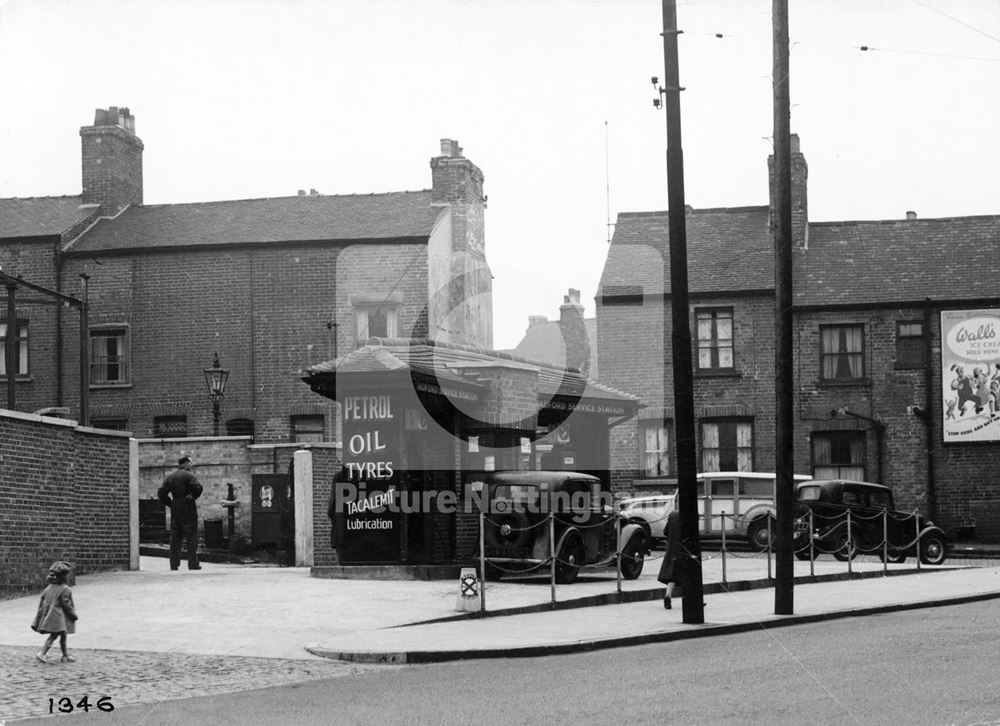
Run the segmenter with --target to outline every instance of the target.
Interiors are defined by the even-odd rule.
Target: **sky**
[[[429,162],[443,138],[456,139],[485,176],[487,253],[494,277],[494,347],[514,348],[534,314],[556,319],[568,288],[577,288],[590,318],[612,227],[620,212],[666,210],[666,113],[653,107],[652,76],[665,77],[660,0],[13,0],[0,0],[0,198],[80,194],[80,127],[92,123],[96,107],[128,106],[144,145],[144,203],[155,204],[286,196],[311,188],[328,195],[428,189],[431,185]],[[901,219],[911,210],[921,218],[1000,214],[1000,0],[789,0],[791,125],[809,165],[809,220]],[[677,0],[686,202],[697,209],[767,204],[767,165],[773,127],[771,0]]]

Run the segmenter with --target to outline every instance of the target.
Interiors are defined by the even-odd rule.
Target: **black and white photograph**
[[[56,723],[159,726],[198,724],[699,724],[1000,726],[1000,125],[1000,0],[0,0],[0,725]]]

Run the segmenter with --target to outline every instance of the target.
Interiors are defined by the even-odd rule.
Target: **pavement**
[[[886,566],[878,558],[860,557],[849,565],[824,556],[813,563],[796,561],[792,615],[775,615],[774,591],[766,555],[705,553],[702,565],[704,588],[704,624],[684,624],[682,600],[675,597],[672,611],[662,608],[663,588],[655,578],[662,552],[655,552],[637,581],[619,581],[613,569],[586,570],[577,583],[553,587],[546,573],[536,577],[485,583],[485,611],[460,612],[458,581],[340,580],[312,577],[308,568],[204,562],[201,571],[170,571],[166,558],[141,556],[139,570],[79,575],[73,590],[80,619],[68,643],[78,662],[41,664],[33,658],[44,638],[28,628],[37,606],[37,595],[0,601],[0,722],[48,714],[48,699],[67,693],[104,693],[117,704],[140,703],[236,691],[345,675],[393,665],[495,657],[535,656],[727,634],[821,620],[1000,598],[1000,550],[977,548],[938,567],[917,567],[914,560]],[[49,657],[58,662],[58,645]]]

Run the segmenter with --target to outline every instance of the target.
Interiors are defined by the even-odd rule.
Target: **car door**
[[[843,489],[843,502],[849,509],[851,513],[851,531],[862,552],[872,553],[881,545],[883,538],[883,526],[882,507],[873,506],[871,500],[871,489],[846,482]]]
[[[724,525],[727,532],[731,532],[733,527],[733,518],[736,502],[736,479],[732,477],[712,477],[704,480],[704,495],[699,498],[703,505],[701,509],[703,534],[709,535],[720,536]]]

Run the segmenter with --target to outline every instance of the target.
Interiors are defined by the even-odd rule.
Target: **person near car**
[[[679,511],[674,507],[667,516],[665,527],[667,545],[657,580],[666,585],[664,600],[664,608],[672,609],[672,595],[677,583],[681,581],[683,566]]]
[[[201,570],[198,555],[197,519],[197,506],[196,501],[201,495],[204,488],[192,471],[194,466],[190,456],[182,456],[178,461],[178,468],[166,477],[158,492],[158,499],[171,510],[170,541],[170,570],[177,570],[180,566],[182,541],[187,549],[188,570]]]

